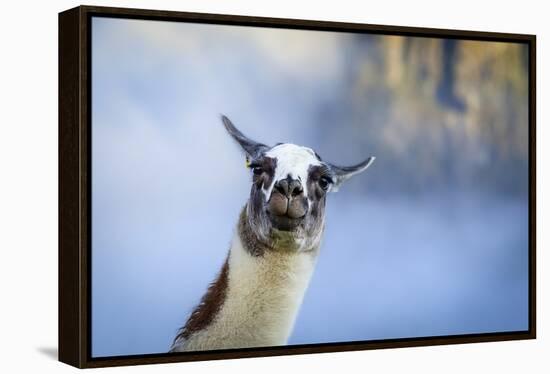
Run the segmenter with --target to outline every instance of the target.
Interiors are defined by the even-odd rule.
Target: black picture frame
[[[236,358],[391,348],[531,339],[536,339],[536,141],[535,137],[536,119],[536,36],[532,35],[456,30],[287,19],[135,9],[87,6],[79,6],[59,14],[59,360],[75,367],[82,368]],[[91,269],[91,132],[91,17],[106,17],[234,25],[379,34],[525,43],[529,51],[529,257],[529,328],[525,331],[460,335],[437,337],[395,339],[359,342],[349,342],[180,353],[152,354],[98,358],[92,358],[90,353],[91,323],[90,313],[91,303],[90,281]]]

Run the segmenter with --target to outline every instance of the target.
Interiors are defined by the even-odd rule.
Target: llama
[[[234,138],[244,151],[248,168],[252,170],[252,184],[249,200],[241,211],[228,255],[218,275],[175,338],[170,351],[174,352],[285,345],[290,335],[305,292],[313,272],[318,255],[325,224],[325,202],[327,192],[336,191],[344,181],[366,169],[375,158],[371,157],[356,165],[348,167],[338,167],[322,160],[320,156],[309,148],[288,143],[280,143],[272,147],[253,141],[240,132],[227,117],[222,116],[222,121],[229,134]]]

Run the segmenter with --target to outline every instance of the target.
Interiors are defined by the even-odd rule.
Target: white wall
[[[2,47],[0,77],[2,99],[0,127],[0,169],[3,175],[0,185],[0,304],[0,351],[2,355],[1,372],[68,372],[73,369],[54,360],[57,343],[57,12],[76,6],[78,2],[68,1],[25,3],[12,1],[3,4],[0,39]],[[377,372],[423,372],[430,373],[451,372],[542,372],[549,365],[546,356],[550,348],[548,296],[549,272],[546,252],[550,239],[548,231],[543,231],[542,214],[549,214],[550,207],[540,191],[549,190],[548,169],[541,166],[550,158],[548,132],[544,126],[550,117],[542,104],[550,99],[545,96],[549,75],[545,70],[550,64],[550,29],[542,2],[530,1],[512,2],[496,1],[486,2],[465,0],[458,2],[430,1],[379,1],[370,3],[344,0],[327,2],[234,0],[222,2],[211,0],[165,1],[93,1],[97,5],[113,5],[130,7],[324,20],[538,34],[538,149],[539,231],[537,236],[538,248],[538,340],[528,341],[474,344],[315,355],[178,364],[109,369],[116,372],[182,372],[214,373],[220,370],[235,371],[289,372],[311,370]]]

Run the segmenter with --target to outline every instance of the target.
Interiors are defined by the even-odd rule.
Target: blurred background
[[[240,210],[247,200],[251,177],[241,153],[222,127],[219,114],[225,114],[247,135],[266,144],[289,142],[313,147],[325,160],[342,165],[352,164],[374,154],[376,163],[327,198],[327,224],[323,248],[289,344],[301,344],[526,330],[528,326],[528,57],[526,44],[176,23],[172,22],[92,18],[92,356],[107,356],[167,352],[175,335],[223,264]]]

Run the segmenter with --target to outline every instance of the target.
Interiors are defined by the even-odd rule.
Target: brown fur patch
[[[181,328],[174,340],[174,343],[181,339],[186,340],[194,333],[207,327],[212,322],[219,311],[225,300],[228,284],[228,264],[229,258],[227,258],[222,268],[215,281],[210,284],[206,293],[201,299],[200,303],[196,307],[191,314],[185,325]]]
[[[260,166],[263,173],[259,175],[253,175],[253,182],[258,188],[262,188],[264,186],[270,186],[272,182],[277,164],[277,160],[276,159],[265,156],[255,162],[257,164]]]

